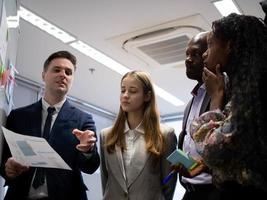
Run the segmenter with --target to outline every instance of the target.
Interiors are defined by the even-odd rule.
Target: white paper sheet
[[[24,165],[29,166],[38,167],[51,168],[55,168],[71,170],[71,169],[59,155],[47,142],[44,138],[24,135],[15,133],[9,130],[2,126],[3,133],[6,140],[10,149],[12,155],[16,161]]]

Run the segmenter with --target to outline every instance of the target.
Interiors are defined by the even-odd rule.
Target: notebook
[[[175,165],[180,163],[186,168],[189,170],[193,169],[197,164],[198,163],[194,160],[184,152],[182,150],[178,149],[177,149],[173,151],[167,158],[168,161],[171,162],[172,165]]]

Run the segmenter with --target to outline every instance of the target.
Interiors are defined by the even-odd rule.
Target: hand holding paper
[[[41,167],[48,168],[55,168],[71,170],[71,169],[60,156],[47,142],[44,138],[29,136],[15,133],[9,130],[2,126],[3,133],[10,149],[12,156],[15,160],[17,162],[25,166]]]
[[[12,156],[11,158],[9,158],[5,164],[5,168],[6,174],[9,179],[12,179],[18,176],[24,172],[30,169],[28,168],[30,167],[22,165],[16,161]]]

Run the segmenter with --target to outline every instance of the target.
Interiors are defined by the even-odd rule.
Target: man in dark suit
[[[201,158],[196,149],[195,144],[193,140],[190,135],[190,125],[193,120],[204,112],[209,110],[210,96],[206,93],[205,86],[202,80],[203,64],[203,60],[202,55],[207,49],[207,36],[208,32],[201,32],[192,38],[189,42],[186,51],[186,59],[185,63],[186,67],[186,74],[189,79],[195,80],[198,82],[192,92],[193,97],[187,106],[184,112],[184,116],[183,120],[182,131],[179,136],[178,147],[183,150],[187,154],[196,159],[199,163],[197,167],[190,171],[189,171],[182,166],[176,168],[179,172],[179,179],[186,191],[184,195],[183,200],[198,200],[200,199],[215,200],[219,199],[219,192],[212,183],[212,177],[207,167],[201,162]]]
[[[95,125],[91,115],[80,110],[71,105],[66,98],[66,96],[72,84],[76,67],[76,58],[70,53],[66,51],[60,51],[51,54],[45,62],[42,74],[43,81],[45,82],[44,94],[41,100],[31,105],[13,110],[7,118],[6,128],[18,133],[31,136],[44,137],[52,147],[64,160],[73,170],[67,170],[47,168],[37,168],[25,166],[15,161],[10,152],[6,144],[5,144],[1,170],[1,175],[5,178],[8,188],[5,200],[43,199],[50,200],[87,200],[86,191],[87,189],[82,179],[81,171],[91,174],[94,173],[99,166],[100,161],[96,145]],[[53,106],[51,114],[46,109]],[[49,116],[51,121],[47,124]],[[48,125],[48,131],[45,130]]]

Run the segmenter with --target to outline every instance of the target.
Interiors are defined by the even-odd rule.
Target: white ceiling
[[[190,98],[190,92],[195,82],[186,78],[184,64],[173,67],[160,67],[150,66],[134,55],[122,49],[122,43],[126,40],[143,33],[156,30],[166,27],[180,25],[192,25],[197,26],[205,30],[209,30],[212,21],[220,18],[221,16],[211,2],[211,0],[74,0],[21,0],[21,5],[27,9],[49,21],[79,39],[99,50],[130,69],[140,69],[148,71],[151,75],[154,83],[186,103]],[[59,50],[69,50],[77,56],[78,64],[74,83],[69,95],[113,113],[117,113],[119,106],[120,83],[121,75],[120,75],[106,67],[42,31],[22,19],[20,21],[20,29],[19,46],[16,66],[21,76],[39,83],[42,83],[41,75],[42,65],[47,56],[53,52]],[[265,16],[259,4],[260,0],[237,0],[236,2],[244,14],[255,15],[259,17]],[[183,112],[185,106],[174,106],[158,96],[157,101],[162,116],[172,115]],[[89,68],[96,69],[91,74]]]

